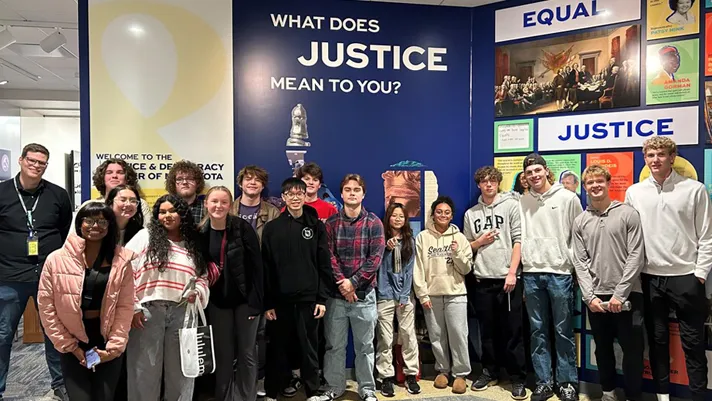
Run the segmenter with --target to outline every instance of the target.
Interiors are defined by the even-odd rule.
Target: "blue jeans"
[[[576,348],[573,327],[573,306],[574,296],[572,276],[563,274],[534,273],[532,274],[523,274],[523,280],[526,299],[526,306],[530,321],[532,362],[537,379],[537,384],[553,385],[551,363],[550,319],[553,318],[556,356],[557,357],[556,376],[557,384],[578,382],[576,363]]]
[[[342,299],[328,298],[326,306],[325,326],[324,330],[326,343],[323,374],[331,390],[339,396],[345,392],[346,382],[345,370],[346,360],[346,352],[349,324],[352,329],[355,354],[355,370],[359,395],[363,398],[376,392],[375,381],[373,372],[375,359],[374,340],[374,334],[378,316],[375,291],[371,291],[365,298],[354,303],[350,303]]]
[[[37,300],[38,282],[5,282],[0,284],[0,397],[5,391],[9,368],[12,343],[20,320],[30,297],[34,297],[35,307],[37,307]],[[52,380],[51,385],[52,389],[56,389],[64,385],[61,369],[60,354],[45,334],[44,339],[46,360]]]

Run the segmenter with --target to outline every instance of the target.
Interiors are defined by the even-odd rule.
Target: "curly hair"
[[[474,177],[476,184],[478,184],[484,180],[488,178],[496,180],[497,182],[501,182],[503,179],[503,175],[500,170],[495,167],[491,166],[483,166],[478,169],[475,174]]]
[[[169,194],[177,194],[176,185],[176,177],[179,172],[187,173],[194,178],[196,186],[196,194],[202,193],[205,188],[204,172],[203,169],[193,162],[186,160],[180,160],[174,164],[166,175],[165,184],[165,189]]]
[[[129,242],[131,238],[143,228],[144,216],[143,217],[142,202],[143,202],[137,189],[129,185],[119,185],[111,190],[106,196],[105,204],[113,208],[114,200],[120,191],[125,190],[131,190],[137,198],[136,212],[129,220],[125,228],[123,243],[125,244]]]
[[[105,174],[107,169],[110,164],[117,164],[121,166],[125,173],[125,184],[133,187],[138,190],[139,194],[142,194],[141,190],[135,170],[125,161],[120,159],[112,158],[106,160],[96,168],[92,179],[94,187],[98,190],[102,197],[106,196]]]
[[[643,142],[642,151],[645,156],[648,150],[666,150],[669,155],[677,154],[677,146],[675,142],[671,139],[667,137],[653,136]]]
[[[153,206],[152,214],[152,218],[148,226],[150,242],[147,251],[147,260],[161,272],[165,271],[170,255],[170,244],[167,231],[158,218],[161,204],[165,202],[171,203],[174,207],[180,218],[179,231],[189,255],[194,263],[196,275],[200,276],[207,271],[206,263],[202,255],[199,243],[199,233],[196,227],[188,205],[183,199],[178,196],[170,194],[167,194],[160,197]]]

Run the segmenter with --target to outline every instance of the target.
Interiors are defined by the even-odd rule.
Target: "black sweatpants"
[[[523,285],[522,281],[518,279],[514,290],[508,294],[503,291],[505,279],[478,279],[475,287],[474,302],[480,328],[482,347],[482,365],[495,377],[499,376],[500,368],[505,368],[512,381],[523,383],[526,377],[526,367],[522,327],[523,317],[522,313]]]
[[[290,348],[293,348],[293,339],[297,338],[301,359],[300,370],[307,398],[316,395],[320,386],[318,354],[318,332],[319,320],[314,317],[315,303],[298,303],[278,306],[275,310],[277,319],[268,323],[268,335],[270,339],[270,345],[267,350],[267,361],[265,383],[265,390],[268,398],[276,398],[280,391],[288,385],[291,378],[290,353]]]
[[[631,292],[628,299],[631,304],[631,310],[618,313],[594,313],[587,310],[596,348],[595,352],[600,381],[603,391],[613,391],[616,387],[616,362],[614,350],[614,339],[617,339],[623,351],[623,370],[625,382],[625,390],[626,400],[640,401],[642,396],[643,354],[644,350],[643,330],[643,294]],[[613,295],[597,295],[598,298],[605,302],[610,300]]]
[[[100,363],[92,370],[81,365],[76,357],[71,353],[64,353],[59,356],[66,389],[70,401],[113,401],[118,383],[124,356],[124,354],[108,362]],[[85,351],[95,347],[102,350],[106,346],[100,331],[100,318],[94,319],[84,319],[85,330],[89,339],[89,344],[80,343],[80,347]]]
[[[692,274],[681,276],[660,276],[641,274],[644,296],[644,312],[650,352],[651,368],[656,390],[660,394],[669,394],[670,353],[669,348],[669,310],[673,308],[679,322],[681,342],[684,351],[691,395],[694,401],[704,400],[707,386],[707,364],[704,337],[704,326],[707,310],[707,303],[704,285]]]

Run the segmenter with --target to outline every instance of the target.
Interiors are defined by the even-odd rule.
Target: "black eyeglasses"
[[[82,221],[86,226],[91,227],[97,224],[100,228],[104,229],[108,227],[109,223],[109,221],[105,219],[101,218],[84,217]]]
[[[24,157],[24,159],[27,163],[31,165],[35,165],[41,167],[46,167],[48,163],[49,162],[43,161],[42,161],[28,157]]]

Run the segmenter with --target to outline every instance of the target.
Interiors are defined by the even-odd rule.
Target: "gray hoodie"
[[[520,243],[521,233],[521,223],[519,209],[519,194],[514,192],[505,192],[497,195],[492,205],[485,204],[480,196],[477,204],[468,210],[465,214],[463,228],[463,233],[470,243],[490,231],[495,230],[499,231],[499,237],[492,244],[481,247],[477,251],[474,263],[474,275],[479,278],[493,278],[502,279],[506,277],[509,271],[513,247],[515,243]]]
[[[612,295],[621,302],[625,302],[631,291],[641,292],[640,273],[645,263],[643,236],[639,214],[635,209],[628,205],[614,200],[605,211],[601,212],[589,206],[586,211],[578,216],[574,222],[573,238],[574,248],[574,263],[583,299],[588,305],[598,295]]]

